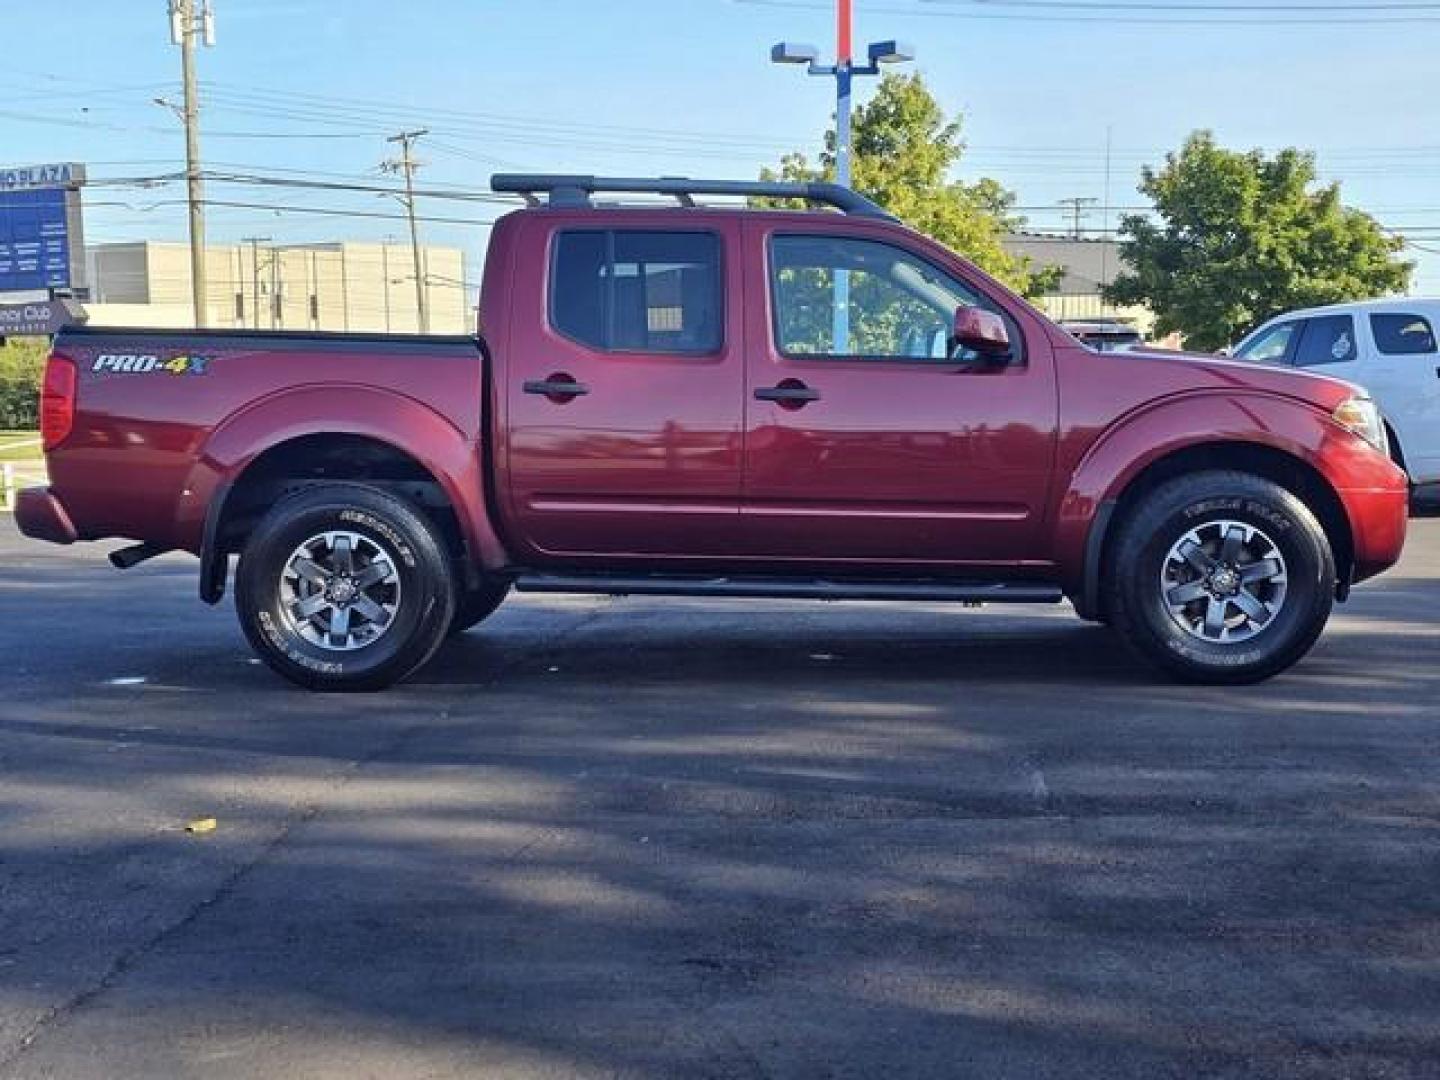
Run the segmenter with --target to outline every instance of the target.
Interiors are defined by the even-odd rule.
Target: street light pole
[[[837,0],[837,56],[835,64],[823,65],[818,62],[819,52],[814,46],[802,43],[782,42],[772,46],[771,57],[773,63],[806,66],[808,75],[835,78],[837,91],[836,128],[836,178],[841,185],[850,186],[852,178],[852,90],[854,76],[878,76],[882,65],[908,62],[914,60],[914,50],[907,44],[893,40],[870,43],[867,49],[868,63],[859,65],[854,62],[852,40],[852,0]]]
[[[836,65],[837,100],[836,121],[836,166],[837,182],[846,187],[852,186],[852,130],[853,32],[851,0],[837,0]],[[850,334],[850,282],[848,269],[835,268],[833,275],[832,348],[836,354],[848,353]]]
[[[835,78],[837,92],[835,166],[837,183],[846,187],[852,187],[852,92],[854,76],[878,76],[882,64],[907,62],[914,59],[914,49],[896,40],[872,43],[867,47],[868,64],[856,66],[853,56],[853,0],[837,0],[837,29],[836,62],[828,66],[818,63],[818,50],[813,46],[801,43],[781,42],[772,47],[771,58],[773,63],[805,65],[809,75]],[[838,355],[849,350],[849,273],[837,267],[834,271],[832,349]]]
[[[851,155],[853,57],[853,19],[852,0],[837,0],[837,41],[835,75],[837,83],[837,135],[836,160],[837,182],[848,188],[852,183]]]

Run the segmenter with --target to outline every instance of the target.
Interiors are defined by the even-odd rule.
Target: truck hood
[[[1191,365],[1217,384],[1280,394],[1306,402],[1330,412],[1349,397],[1370,397],[1367,390],[1349,381],[1309,371],[1231,359],[1215,355],[1146,348],[1129,350],[1119,355],[1145,362],[1165,362]]]

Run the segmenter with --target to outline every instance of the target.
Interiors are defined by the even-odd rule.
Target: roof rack
[[[549,206],[556,208],[588,208],[592,206],[591,195],[601,193],[655,194],[675,197],[683,206],[693,206],[694,195],[717,195],[751,197],[787,198],[828,205],[850,215],[891,220],[895,217],[872,201],[847,187],[830,182],[712,181],[673,177],[651,178],[619,178],[558,174],[495,174],[491,179],[491,189],[496,192],[522,195],[531,206],[541,205],[540,194],[547,196]]]

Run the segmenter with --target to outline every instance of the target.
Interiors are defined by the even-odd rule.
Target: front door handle
[[[758,388],[754,390],[754,397],[758,400],[775,402],[789,408],[798,408],[809,402],[819,400],[821,396],[820,392],[795,379],[786,379],[773,388]]]
[[[523,387],[524,393],[544,396],[558,402],[564,402],[589,393],[589,387],[565,373],[555,373],[542,380],[532,380],[524,382]]]

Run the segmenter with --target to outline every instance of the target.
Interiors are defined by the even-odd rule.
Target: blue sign
[[[72,287],[69,211],[73,193],[61,188],[0,189],[0,292],[64,289]]]

